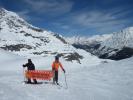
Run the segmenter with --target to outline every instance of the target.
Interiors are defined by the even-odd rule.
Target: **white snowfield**
[[[37,85],[23,84],[24,77],[23,76],[23,69],[22,64],[26,63],[27,59],[23,57],[22,57],[0,50],[0,100],[133,100],[133,66],[133,58],[125,59],[127,60],[123,60],[116,62],[102,63],[95,61],[98,59],[93,59],[92,61],[90,57],[90,63],[86,64],[80,64],[73,62],[68,62],[66,61],[62,58],[60,59],[63,65],[66,70],[66,74],[68,86],[66,90],[65,80],[63,72],[62,72],[60,68],[59,77],[59,82],[63,87],[58,88],[60,87],[51,84],[51,81],[46,83],[46,81],[41,81],[44,83]],[[36,67],[36,69],[51,69],[51,64],[54,59],[54,57],[50,56],[48,57],[38,57],[32,58],[33,61]]]

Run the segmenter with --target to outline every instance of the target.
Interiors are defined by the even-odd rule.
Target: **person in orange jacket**
[[[59,60],[59,57],[57,56],[55,56],[55,60],[52,65],[52,71],[54,71],[53,84],[55,84],[55,81],[57,85],[59,85],[58,80],[58,72],[59,66],[61,68],[64,73],[65,73],[65,70]]]

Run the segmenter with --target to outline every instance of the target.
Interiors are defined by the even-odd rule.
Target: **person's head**
[[[55,56],[55,61],[59,61],[59,57],[57,56]]]
[[[28,59],[28,63],[32,63],[31,59]]]

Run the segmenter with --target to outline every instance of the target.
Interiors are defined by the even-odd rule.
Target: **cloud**
[[[73,20],[74,25],[75,25],[79,26],[78,25],[82,28],[94,29],[100,32],[100,33],[105,32],[110,32],[112,29],[112,31],[114,30],[115,31],[121,28],[123,28],[123,27],[131,22],[130,19],[132,18],[128,19],[130,18],[126,16],[132,13],[132,10],[130,10],[119,8],[114,8],[116,9],[106,10],[96,10],[88,11],[78,12],[74,14],[73,15],[72,19],[70,20]]]
[[[25,5],[24,9],[23,9],[20,11],[15,12],[20,16],[26,20],[31,22],[35,22],[40,21],[40,22],[44,20],[49,20],[49,22],[51,18],[59,17],[59,16],[70,12],[74,3],[72,1],[66,0],[23,0],[23,1]],[[44,17],[45,19],[42,18]]]
[[[44,13],[50,15],[58,15],[66,13],[71,11],[73,4],[73,2],[68,0],[25,0],[24,2],[30,7],[28,8],[34,12],[43,14],[41,13]]]
[[[30,20],[31,19],[29,15],[28,16],[29,11],[28,10],[24,10],[22,11],[16,12],[19,16],[26,20]]]
[[[90,0],[87,6],[83,7],[75,8],[78,6],[75,4],[79,4],[79,6],[81,2],[77,2],[73,0],[69,1],[71,0],[23,0],[23,2],[25,5],[25,7],[21,9],[23,10],[17,13],[25,19],[36,24],[43,26],[43,25],[47,27],[51,30],[54,29],[55,31],[60,30],[63,32],[70,33],[70,34],[79,32],[84,33],[82,32],[90,33],[88,32],[104,33],[108,33],[113,31],[117,31],[123,28],[127,25],[127,26],[131,24],[129,23],[132,23],[133,17],[132,19],[133,12],[130,6],[123,6],[123,2],[122,4],[117,4],[116,0],[103,0],[98,4],[99,0]],[[94,5],[92,4],[93,2],[94,4]],[[115,4],[115,6],[112,5]],[[120,0],[122,1],[124,0]]]
[[[18,15],[29,23],[33,24],[33,22],[35,26],[36,24],[34,23],[41,23],[43,20],[44,19],[40,17],[32,16],[30,15],[30,11],[28,10],[21,10],[23,11],[18,11],[16,12]]]
[[[67,30],[72,28],[68,25],[64,23],[59,22],[56,22],[52,23],[53,26],[60,29]]]

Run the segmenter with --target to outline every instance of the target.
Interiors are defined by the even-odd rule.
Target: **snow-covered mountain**
[[[83,45],[89,45],[94,43],[98,43],[106,40],[112,36],[112,34],[106,34],[102,35],[96,35],[88,37],[87,35],[87,37],[83,36],[78,36],[66,37],[66,40],[71,44],[83,44],[81,45],[85,44]]]
[[[118,60],[131,57],[133,54],[133,27],[130,27],[125,29],[118,32],[117,32],[110,34],[99,36],[94,36],[86,39],[86,38],[77,39],[76,41],[72,43],[76,48],[80,48],[92,53],[92,54],[96,55],[101,58],[107,58],[115,60]]]
[[[65,60],[71,61],[75,60],[79,62],[85,58],[86,54],[86,52],[82,50],[79,50],[74,47],[66,42],[62,36],[49,31],[43,30],[39,28],[35,27],[28,23],[17,15],[16,13],[9,11],[6,10],[2,8],[0,10],[0,48],[14,53],[19,55],[28,57],[39,56],[53,56],[58,55],[64,57]],[[92,57],[91,54],[87,53],[89,57]],[[94,58],[99,59],[97,58],[93,56]]]

